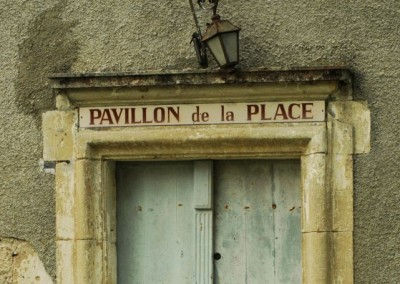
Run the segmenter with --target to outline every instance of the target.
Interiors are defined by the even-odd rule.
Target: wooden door
[[[301,283],[301,219],[300,165],[297,161],[249,160],[237,160],[235,161],[218,161],[214,163],[214,174],[215,186],[214,191],[215,201],[214,218],[215,222],[214,231],[214,250],[220,260],[215,260],[214,278],[216,284],[273,283]]]
[[[117,169],[117,227],[118,283],[231,283],[301,283],[301,244],[300,221],[301,204],[300,183],[300,167],[298,161],[248,160],[229,160],[224,161],[146,162],[127,162],[119,163]]]
[[[118,283],[136,283],[140,284],[155,283],[192,283],[194,254],[193,247],[194,214],[193,209],[193,162],[144,162],[140,163],[119,163],[117,169],[117,249]]]

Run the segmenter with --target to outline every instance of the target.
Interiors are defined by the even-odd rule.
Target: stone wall
[[[196,60],[189,41],[195,29],[187,1],[163,1],[123,0],[115,2],[89,1],[44,1],[0,0],[0,15],[2,26],[0,30],[0,198],[0,237],[24,240],[33,246],[50,275],[55,276],[54,215],[54,177],[41,171],[39,163],[42,154],[40,113],[55,106],[47,77],[54,72],[177,70],[197,69]],[[399,0],[331,1],[260,0],[248,1],[227,0],[220,3],[220,14],[241,27],[241,68],[280,68],[330,66],[347,66],[355,75],[354,86],[356,99],[368,101],[372,117],[372,149],[369,154],[357,156],[355,160],[355,202],[354,206],[355,230],[355,283],[395,283],[400,277],[400,224],[399,220],[400,186],[399,108],[400,98],[398,91],[400,80],[400,4]]]

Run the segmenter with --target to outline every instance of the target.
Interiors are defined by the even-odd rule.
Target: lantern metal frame
[[[192,36],[191,42],[193,42],[199,64],[203,68],[207,68],[208,66],[207,47],[220,68],[229,68],[234,66],[239,63],[240,58],[239,39],[239,34],[240,28],[234,25],[229,20],[221,20],[221,17],[217,14],[218,0],[207,0],[212,4],[210,8],[206,8],[205,5],[206,0],[197,0],[197,3],[202,9],[207,10],[209,9],[213,11],[212,22],[211,24],[207,24],[207,28],[203,36],[201,30],[194,6],[193,0],[189,0],[190,5],[197,30]],[[233,33],[236,33],[236,49],[237,53],[234,61],[230,60],[229,54],[226,46],[222,38],[222,34]],[[214,50],[209,46],[209,41],[217,36],[221,47],[226,64],[222,64],[216,55]]]
[[[227,20],[222,20],[218,14],[214,14],[212,18],[212,23],[208,25],[207,29],[202,38],[202,42],[205,43],[208,48],[216,61],[221,68],[230,67],[234,66],[239,63],[239,34],[240,28],[234,25]],[[236,37],[236,48],[237,52],[236,57],[236,61],[231,61],[226,48],[226,45],[221,36],[228,33],[235,33]],[[218,37],[225,58],[226,64],[221,64],[213,50],[209,45],[208,41],[216,37]]]

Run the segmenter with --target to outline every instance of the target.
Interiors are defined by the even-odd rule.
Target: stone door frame
[[[331,69],[325,70],[269,71],[255,71],[224,73],[116,74],[90,74],[72,75],[60,74],[53,76],[58,110],[43,113],[44,160],[47,164],[55,163],[56,183],[56,217],[57,279],[58,283],[116,283],[116,241],[115,162],[122,160],[142,161],[147,160],[264,159],[301,159],[302,211],[302,265],[303,283],[353,283],[353,155],[369,152],[369,112],[365,103],[352,100],[350,75],[346,70]],[[92,106],[179,103],[273,101],[285,101],[290,100],[303,101],[326,100],[326,122],[320,122],[219,125],[111,128],[103,130],[78,129],[78,106]]]

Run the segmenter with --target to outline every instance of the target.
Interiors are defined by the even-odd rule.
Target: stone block
[[[301,172],[302,196],[303,201],[302,214],[302,232],[321,232],[330,230],[330,197],[329,188],[326,182],[326,154],[312,154],[308,155],[302,156],[301,163],[302,163]]]
[[[73,165],[69,163],[62,162],[56,164],[56,238],[59,240],[63,240],[74,239],[75,230],[74,209],[74,180]]]
[[[76,247],[74,251],[76,256],[74,264],[75,266],[75,283],[95,284],[100,283],[108,283],[103,280],[104,276],[103,275],[103,247],[104,245],[102,241],[86,240],[77,240],[73,243]]]
[[[71,110],[74,107],[71,104],[71,103],[67,96],[63,94],[58,94],[56,97],[56,107],[58,110],[65,111]]]
[[[341,122],[353,125],[353,135],[354,139],[353,146],[353,152],[356,154],[369,153],[371,146],[370,147],[371,131],[370,110],[368,109],[367,102],[363,101],[337,101],[329,103],[328,108],[328,112],[332,118]]]
[[[60,161],[71,160],[73,155],[73,133],[75,126],[75,112],[71,111],[50,111],[43,114],[42,119],[43,145],[43,159],[46,161]]]
[[[334,255],[333,257],[332,266],[333,268],[332,283],[339,284],[350,284],[354,282],[353,267],[353,232],[336,232],[331,236],[333,236],[332,241]]]
[[[105,244],[101,241],[89,240],[59,240],[57,243],[57,278],[60,283],[112,283],[116,282],[111,282],[103,281],[103,268],[102,249]]]
[[[341,122],[337,120],[331,120],[327,123],[328,129],[328,134],[330,138],[329,141],[329,153],[334,154],[352,154],[354,150],[353,139],[353,128],[351,124]]]
[[[56,240],[56,250],[57,272],[57,283],[61,284],[65,284],[74,283],[74,240]]]
[[[107,247],[107,253],[106,258],[107,256],[107,270],[106,283],[117,283],[117,250],[116,243],[114,242],[108,242],[106,243]]]
[[[330,157],[332,166],[331,173],[332,209],[332,231],[353,231],[353,160],[351,155],[332,154]]]
[[[319,125],[314,127],[314,132],[310,140],[304,153],[306,155],[318,153],[326,153],[327,151],[327,135],[325,123],[323,125]]]
[[[330,278],[330,270],[331,248],[331,234],[333,233],[327,232],[320,233],[314,232],[310,233],[303,233],[302,238],[302,255],[303,279],[303,283],[312,284],[325,284],[331,283]]]
[[[74,181],[74,205],[75,239],[80,240],[100,240],[104,239],[103,228],[104,208],[103,203],[103,195],[101,183],[102,170],[101,165],[101,161],[95,160],[77,160],[74,166],[75,170]]]

